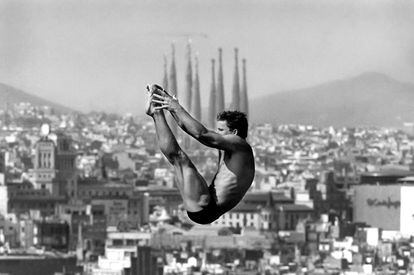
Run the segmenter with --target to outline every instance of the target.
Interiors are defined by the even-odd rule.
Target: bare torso
[[[245,145],[241,146],[241,150],[231,152],[225,151],[219,151],[219,160],[218,169],[213,181],[217,199],[217,205],[224,211],[228,211],[239,203],[251,185],[254,178],[255,172],[254,156],[251,147],[245,141]]]

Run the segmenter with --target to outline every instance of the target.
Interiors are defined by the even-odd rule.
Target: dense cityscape
[[[0,275],[383,275],[414,274],[414,1],[400,0],[294,0],[162,0],[119,0],[89,1],[1,0],[0,5],[0,219]]]
[[[251,125],[248,140],[254,150],[256,165],[255,180],[242,202],[211,225],[196,225],[189,220],[182,206],[182,200],[176,187],[172,168],[158,150],[153,123],[150,119],[101,113],[60,115],[51,108],[32,106],[29,102],[12,105],[2,113],[0,144],[1,148],[0,207],[0,274],[398,274],[413,273],[414,245],[414,211],[411,200],[414,189],[414,138],[410,123],[405,129],[319,127],[303,125],[279,125],[261,124]],[[203,176],[210,181],[216,172],[217,152],[179,134],[180,141]]]

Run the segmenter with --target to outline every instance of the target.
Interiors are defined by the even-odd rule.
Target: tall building
[[[56,177],[55,181],[58,185],[59,192],[58,195],[66,196],[67,198],[76,199],[77,197],[77,177],[78,175],[76,165],[76,158],[77,154],[72,145],[72,141],[70,137],[61,133],[57,133],[56,146]]]
[[[163,274],[162,254],[158,251],[149,246],[137,246],[137,257],[133,257],[131,261],[131,273],[134,274],[159,275]]]
[[[230,109],[233,110],[240,110],[240,87],[239,78],[238,59],[238,48],[235,48],[234,51],[235,63],[233,80],[232,93],[232,101],[230,105]]]
[[[216,101],[217,103],[216,96],[216,92],[215,73],[215,61],[213,58],[211,61],[211,67],[212,75],[210,93],[209,103],[207,119],[207,123],[208,127],[213,128],[215,128],[215,118],[217,110],[216,109]]]
[[[215,110],[217,113],[223,111],[225,107],[224,87],[224,81],[222,63],[222,49],[220,48],[217,50],[219,51],[218,68],[217,88],[216,95],[217,93],[216,100],[216,106]]]
[[[76,152],[72,147],[70,138],[61,133],[56,133],[56,141],[50,133],[50,125],[44,124],[41,129],[41,138],[35,145],[34,167],[31,172],[33,185],[25,186],[13,186],[10,192],[8,207],[12,211],[16,213],[27,213],[34,209],[39,210],[42,216],[46,216],[53,214],[55,205],[63,202],[67,202],[68,199],[76,199],[77,193],[77,169],[75,164]]]
[[[42,135],[41,139],[35,144],[35,157],[33,173],[34,175],[34,189],[47,189],[52,194],[56,194],[57,190],[53,186],[53,180],[56,176],[55,157],[56,152],[54,143],[48,136],[50,132],[50,125],[44,124],[41,129]]]
[[[412,200],[414,193],[414,186],[410,183],[398,183],[394,184],[363,184],[354,186],[355,192],[354,191],[355,196],[353,200],[353,214],[354,222],[364,222],[373,227],[381,228],[384,230],[399,231],[404,236],[408,237],[414,235],[414,218],[413,220],[414,207]]]
[[[244,112],[248,117],[249,110],[248,97],[247,85],[246,66],[246,59],[243,59],[242,62],[242,84],[240,96],[240,111]]]

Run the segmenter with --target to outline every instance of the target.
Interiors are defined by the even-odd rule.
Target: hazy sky
[[[170,62],[171,42],[175,42],[179,89],[184,89],[185,47],[189,37],[192,41],[193,51],[199,53],[202,100],[202,105],[207,105],[211,79],[210,70],[210,58],[217,58],[217,47],[223,47],[226,100],[230,98],[234,64],[233,49],[239,47],[240,58],[247,58],[248,83],[250,98],[289,89],[305,87],[331,80],[353,76],[368,71],[375,71],[385,73],[399,80],[414,82],[414,1],[404,0],[282,0],[135,0],[131,1],[113,0],[95,0],[37,1],[1,0],[0,8],[0,82],[4,83],[82,111],[99,110],[139,113],[143,112],[145,83],[161,82],[163,73],[163,54],[167,54]]]

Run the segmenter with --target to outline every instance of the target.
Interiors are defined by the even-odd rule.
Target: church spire
[[[240,89],[239,78],[238,59],[238,48],[235,48],[234,51],[235,62],[234,73],[233,81],[232,96],[232,100],[231,104],[230,109],[235,110],[240,110]]]
[[[215,73],[215,60],[211,58],[211,72],[212,76],[211,83],[210,94],[208,112],[208,116],[207,120],[208,122],[208,126],[211,128],[215,128],[215,119],[217,110],[216,109],[216,92]]]
[[[217,88],[216,103],[215,112],[218,112],[216,113],[223,111],[225,107],[224,90],[223,70],[222,65],[222,50],[220,47],[218,50],[219,54],[218,65],[218,71]]]
[[[168,75],[167,64],[168,66],[167,62],[167,58],[165,54],[164,53],[164,58],[163,56],[164,62],[164,71],[162,85],[164,89],[168,91]]]
[[[169,82],[169,92],[178,96],[177,92],[177,76],[175,58],[175,46],[176,45],[172,44],[172,56],[170,69]]]
[[[242,85],[240,97],[240,110],[246,114],[248,116],[249,107],[248,100],[247,82],[246,69],[246,59],[243,59],[242,62]]]
[[[189,40],[187,46],[187,52],[186,56],[187,58],[186,77],[186,82],[185,93],[183,99],[183,106],[189,111],[191,111],[192,107],[191,105],[192,101],[192,66],[191,47],[191,40]]]
[[[169,83],[169,89],[168,91],[172,94],[176,95],[178,98],[177,83],[177,76],[175,60],[175,45],[173,44],[171,45],[172,49],[172,55],[170,69],[169,80],[168,85]],[[166,118],[171,129],[174,135],[176,135],[178,130],[177,129],[177,125],[175,121],[171,115],[170,114],[166,114]]]
[[[192,112],[195,118],[199,121],[201,120],[201,112],[200,93],[200,87],[198,65],[198,57],[196,54],[195,59],[195,74],[193,82],[192,97],[192,102],[191,104],[192,108]]]

